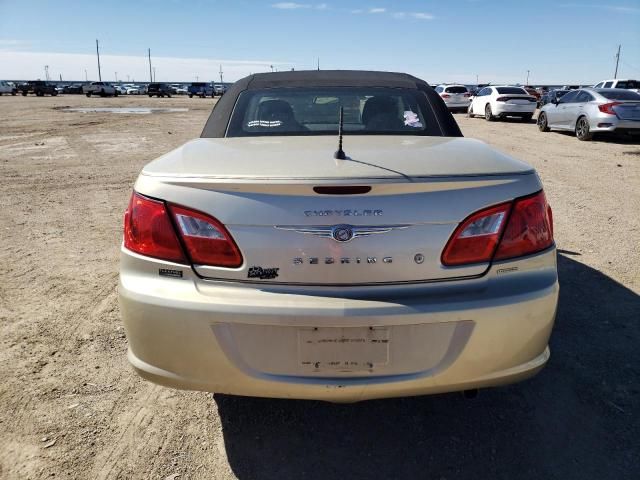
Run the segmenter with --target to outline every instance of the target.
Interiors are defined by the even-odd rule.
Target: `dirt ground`
[[[561,282],[561,299],[549,365],[535,379],[516,385],[483,391],[476,400],[465,400],[459,394],[365,402],[351,405],[233,397],[171,390],[140,380],[126,364],[126,345],[117,302],[117,276],[122,217],[134,180],[144,163],[199,134],[212,105],[212,99],[87,98],[70,94],[54,98],[0,97],[0,264],[3,276],[0,286],[0,479],[70,478],[75,479],[244,479],[417,478],[638,479],[640,470],[640,145],[615,139],[580,142],[568,134],[538,132],[536,126],[515,121],[490,123],[456,114],[465,136],[479,138],[536,166],[553,207]],[[188,112],[141,115],[70,113],[57,109],[64,106],[157,106],[188,107]]]

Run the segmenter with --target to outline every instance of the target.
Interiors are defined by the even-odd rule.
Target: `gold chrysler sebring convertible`
[[[405,74],[379,72],[315,71],[257,74],[237,81],[215,106],[200,137],[149,163],[138,177],[125,217],[120,272],[120,304],[129,344],[129,360],[142,377],[172,387],[242,395],[325,400],[343,402],[385,397],[427,394],[500,385],[525,379],[539,371],[549,359],[548,341],[554,321],[559,292],[551,211],[533,167],[496,151],[476,140],[464,138],[445,104],[426,82]]]

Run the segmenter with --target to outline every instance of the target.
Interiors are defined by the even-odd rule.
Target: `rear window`
[[[446,87],[445,90],[446,93],[452,93],[456,94],[463,93],[467,93],[468,91],[466,87],[462,86],[452,86],[450,87]]]
[[[206,83],[199,82],[197,83],[195,82],[190,84],[192,85],[190,86],[195,87],[205,87],[206,85]]]
[[[499,94],[522,94],[526,95],[528,94],[523,88],[515,87],[497,87],[496,89]]]
[[[629,80],[625,81],[620,81],[616,84],[616,88],[625,89],[636,89],[640,88],[640,82],[639,82],[635,80]]]
[[[640,94],[630,91],[622,89],[614,89],[616,90],[600,91],[599,93],[606,98],[612,100],[640,100]]]
[[[414,89],[349,87],[327,88],[279,88],[245,91],[239,97],[227,130],[227,137],[282,135],[336,135],[338,130],[340,106],[344,113],[344,134],[431,135],[440,136],[442,133],[424,93]]]

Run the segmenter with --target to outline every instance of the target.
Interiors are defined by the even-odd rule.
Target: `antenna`
[[[344,160],[347,158],[342,146],[343,140],[343,118],[344,120],[343,112],[343,108],[341,105],[339,112],[339,118],[338,133],[339,137],[338,150],[334,154],[334,158]]]

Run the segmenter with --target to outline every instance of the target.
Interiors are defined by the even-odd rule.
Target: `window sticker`
[[[423,128],[423,126],[417,114],[412,111],[404,111],[404,122],[405,126],[408,126],[416,128]]]

